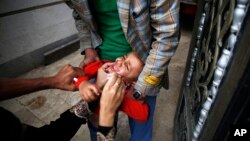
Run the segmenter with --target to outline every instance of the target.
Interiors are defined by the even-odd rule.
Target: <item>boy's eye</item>
[[[126,65],[126,68],[129,72],[129,69],[128,65]]]

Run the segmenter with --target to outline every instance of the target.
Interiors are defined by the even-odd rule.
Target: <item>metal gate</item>
[[[245,84],[246,81],[242,81],[248,73],[246,70],[249,65],[250,50],[248,46],[250,45],[249,36],[250,26],[246,24],[250,21],[249,6],[249,0],[205,0],[203,1],[198,1],[198,7],[190,49],[181,92],[178,106],[175,118],[175,135],[174,137],[176,141],[217,140],[219,136],[216,136],[220,130],[223,120],[227,120],[227,114],[234,98],[239,92],[240,85]],[[224,136],[220,136],[220,139],[227,140],[228,135],[225,131]],[[249,98],[247,91],[243,91],[244,93],[240,96],[244,95]],[[236,122],[236,118],[231,120],[231,122]],[[250,101],[245,100],[242,103]]]

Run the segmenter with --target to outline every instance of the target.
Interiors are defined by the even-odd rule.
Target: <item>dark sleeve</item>
[[[24,138],[25,141],[42,141],[51,140],[68,141],[73,137],[81,126],[81,125],[86,123],[85,119],[80,118],[76,116],[75,115],[74,113],[70,112],[70,110],[65,111],[67,112],[62,113],[58,119],[54,121],[52,121],[49,125],[45,125],[39,128],[37,128],[29,126],[26,131]]]
[[[110,127],[98,126],[98,132],[102,133],[105,137],[110,131],[113,127]]]
[[[0,140],[8,139],[9,140],[16,141],[21,139],[22,129],[22,125],[20,121],[15,115],[1,107],[0,108],[0,126],[1,136]]]
[[[99,127],[97,134],[97,141],[114,141],[115,134],[116,130],[114,127],[103,127],[99,126],[98,129]],[[106,135],[102,132],[107,132],[108,130],[108,132]],[[103,131],[100,131],[101,130]]]

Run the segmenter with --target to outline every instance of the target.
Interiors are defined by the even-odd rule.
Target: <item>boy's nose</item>
[[[122,64],[122,60],[117,60],[116,63],[119,68]]]

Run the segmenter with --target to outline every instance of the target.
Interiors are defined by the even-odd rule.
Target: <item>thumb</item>
[[[101,91],[100,90],[96,85],[93,85],[91,88],[91,89],[94,93],[95,95],[99,96]]]
[[[84,61],[83,61],[79,64],[79,68],[82,68],[86,65]]]

